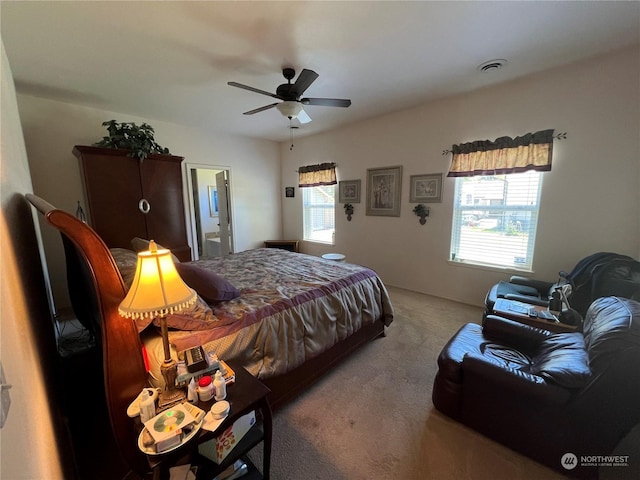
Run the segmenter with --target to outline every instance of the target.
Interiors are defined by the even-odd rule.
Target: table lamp
[[[172,313],[177,313],[194,304],[197,299],[197,293],[187,286],[177,272],[170,251],[166,249],[158,249],[156,243],[151,239],[148,251],[139,252],[134,280],[126,296],[119,306],[119,314],[128,318],[145,318],[160,317],[164,355],[164,361],[161,367],[161,372],[165,382],[165,386],[159,400],[159,408],[185,399],[184,392],[176,388],[177,366],[170,353],[166,315]]]

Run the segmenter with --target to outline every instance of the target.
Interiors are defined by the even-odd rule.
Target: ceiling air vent
[[[480,72],[485,73],[493,72],[498,70],[502,68],[506,65],[507,61],[503,59],[494,59],[496,60],[491,60],[484,63],[478,66],[477,68]]]

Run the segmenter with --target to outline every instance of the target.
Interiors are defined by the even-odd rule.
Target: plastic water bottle
[[[558,291],[554,291],[549,301],[548,310],[553,314],[557,316],[561,313],[562,309],[562,301],[560,297],[560,293]]]
[[[198,401],[198,394],[196,385],[195,380],[196,379],[192,378],[188,386],[188,401],[194,403]]]
[[[156,413],[155,408],[155,400],[149,395],[148,390],[144,389],[142,395],[140,402],[140,415],[142,423],[144,423],[154,417]]]
[[[226,384],[225,380],[222,375],[219,369],[215,375],[213,384],[215,392],[215,400],[218,401],[222,400],[226,398]]]

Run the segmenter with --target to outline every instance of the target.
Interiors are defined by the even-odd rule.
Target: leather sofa
[[[611,453],[620,440],[640,421],[640,302],[616,297],[603,297],[593,302],[586,315],[583,332],[557,334],[492,315],[486,317],[482,326],[471,323],[464,325],[443,348],[438,358],[438,372],[435,378],[432,401],[439,411],[499,442],[533,459],[570,476],[597,477],[599,468],[582,461],[582,456],[606,455]],[[574,463],[568,461],[563,465],[563,455],[572,453],[576,456]]]

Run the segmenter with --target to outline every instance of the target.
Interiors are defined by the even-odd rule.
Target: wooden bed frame
[[[116,264],[107,246],[93,229],[67,212],[58,209],[44,200],[32,194],[27,194],[26,198],[45,218],[48,223],[60,231],[64,242],[68,268],[73,253],[83,263],[82,268],[73,268],[77,276],[80,272],[85,278],[80,279],[68,279],[68,285],[92,285],[95,290],[96,314],[100,322],[105,392],[113,434],[123,457],[134,472],[143,475],[150,470],[145,456],[137,447],[138,432],[133,421],[126,414],[127,407],[147,383],[147,376],[141,352],[141,341],[134,322],[119,315],[118,306],[126,294],[126,288]],[[384,322],[380,320],[364,327],[326,351],[289,372],[263,381],[270,390],[269,401],[272,408],[276,409],[295,397],[333,368],[358,347],[384,334]]]

